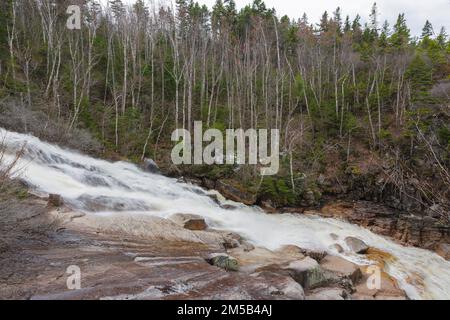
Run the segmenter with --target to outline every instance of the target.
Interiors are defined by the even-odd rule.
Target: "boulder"
[[[345,277],[351,279],[354,285],[358,282],[362,277],[362,273],[359,266],[340,257],[336,256],[328,255],[322,260],[320,265],[324,269],[334,273],[341,277]]]
[[[230,249],[237,248],[241,246],[241,241],[243,241],[240,235],[236,233],[227,231],[214,231],[217,233],[223,236],[223,245],[225,249]]]
[[[270,213],[277,213],[277,209],[276,209],[273,204],[270,200],[260,201],[260,206],[265,212]]]
[[[355,237],[352,237],[350,236],[345,238],[345,242],[349,248],[351,250],[356,253],[361,254],[362,254],[366,253],[369,248],[369,246],[363,241]]]
[[[228,250],[227,252],[237,259],[239,263],[241,272],[252,273],[256,271],[265,271],[269,270],[274,272],[283,270],[281,266],[290,263],[290,262],[303,259],[305,257],[297,250],[284,247],[276,251],[272,251],[265,248],[251,246],[241,245],[240,247]]]
[[[301,285],[295,281],[289,276],[274,272],[264,271],[252,274],[251,277],[254,277],[260,281],[261,285],[261,291],[268,291],[267,293],[275,298],[279,298],[293,300],[304,300],[305,296],[304,291]]]
[[[371,300],[375,299],[380,300],[403,300],[407,297],[404,291],[400,289],[395,279],[385,272],[381,271],[380,288],[373,288],[369,287],[370,276],[373,274],[367,270],[367,266],[364,267],[361,267],[362,275],[362,279],[359,284],[355,286],[355,291],[352,295],[352,299],[359,300]]]
[[[292,278],[299,283],[306,289],[310,289],[318,287],[325,285],[330,282],[330,278],[328,274],[321,268],[317,261],[309,257],[307,257],[301,260],[293,261],[283,268],[288,271]]]
[[[446,243],[441,243],[436,249],[436,253],[444,258],[444,259],[449,260],[450,260],[450,244]]]
[[[306,300],[344,300],[344,297],[348,296],[347,295],[347,293],[341,288],[321,288],[310,291],[307,295]]]
[[[255,249],[255,246],[249,242],[244,240],[244,241],[241,242],[241,246],[245,252],[247,252],[251,251]]]
[[[155,161],[149,158],[145,158],[142,165],[143,170],[150,173],[157,174],[161,174],[161,172]]]
[[[300,260],[304,258],[305,256],[303,253],[304,250],[301,248],[297,246],[293,245],[285,245],[274,251],[277,253],[285,257],[290,257],[296,260]]]
[[[238,202],[243,203],[247,205],[254,205],[256,200],[254,195],[253,195],[228,184],[222,181],[218,181],[216,184],[216,188],[225,198]]]
[[[208,197],[212,199],[215,203],[220,205],[220,200],[218,195],[214,193],[215,194],[207,194]]]
[[[61,207],[63,204],[63,200],[61,196],[57,194],[50,194],[48,198],[48,205],[50,206],[57,207]]]
[[[237,260],[231,256],[228,255],[223,253],[213,253],[215,254],[210,254],[206,259],[206,261],[210,264],[218,267],[228,271],[238,271],[239,269],[239,264]]]
[[[199,231],[207,229],[207,225],[203,217],[197,215],[189,214],[184,214],[178,213],[180,214],[175,214],[169,217],[169,219],[186,229],[190,230]]]

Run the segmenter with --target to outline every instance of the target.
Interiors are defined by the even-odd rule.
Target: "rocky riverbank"
[[[364,266],[359,266],[339,257],[320,252],[311,252],[295,246],[286,246],[274,251],[254,246],[239,235],[232,232],[214,230],[199,216],[179,214],[167,219],[142,215],[116,214],[107,216],[97,215],[85,215],[65,207],[55,207],[54,196],[50,201],[28,196],[25,200],[16,201],[21,210],[9,211],[7,217],[2,213],[2,226],[3,232],[0,265],[0,298],[5,299],[300,299],[403,299],[407,298],[394,279],[382,272],[382,288],[370,290],[366,284],[369,275]],[[81,269],[81,290],[68,290],[66,282],[69,276],[66,271],[73,264]],[[374,254],[368,247],[363,254],[367,255]],[[2,200],[2,209],[9,205]]]
[[[321,216],[342,218],[348,221],[362,226],[370,230],[375,233],[390,237],[405,245],[410,245],[427,249],[434,250],[443,257],[448,260],[450,259],[450,226],[441,222],[437,219],[429,216],[420,216],[397,211],[383,205],[367,201],[349,202],[338,201],[334,203],[323,206],[319,211],[312,211],[315,213],[319,212]]]
[[[437,216],[423,212],[422,214],[405,211],[393,208],[382,203],[362,200],[343,200],[331,199],[323,205],[311,203],[311,206],[297,207],[274,207],[271,201],[263,201],[258,204],[268,213],[280,213],[309,214],[319,215],[325,217],[339,218],[364,227],[377,234],[389,237],[403,245],[409,245],[434,251],[446,259],[450,260],[450,226]],[[254,205],[258,203],[255,196],[250,193],[224,181],[215,182],[205,178],[201,179],[189,178],[188,181],[208,189],[214,189],[221,193],[225,198],[250,205]],[[311,193],[311,201],[315,199]]]

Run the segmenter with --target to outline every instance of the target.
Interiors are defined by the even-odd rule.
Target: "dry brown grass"
[[[10,178],[16,174],[17,174],[20,169],[18,165],[19,161],[24,154],[26,145],[22,145],[15,154],[12,160],[8,161],[6,159],[6,154],[7,150],[5,142],[7,138],[5,134],[4,136],[0,137],[0,192],[4,188],[6,184],[10,182]]]

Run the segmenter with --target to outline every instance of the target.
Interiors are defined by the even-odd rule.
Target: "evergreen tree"
[[[355,43],[356,44],[360,42],[361,40],[362,35],[361,22],[360,23],[361,18],[359,14],[358,13],[352,23],[353,40]]]
[[[319,23],[319,31],[322,33],[324,33],[328,31],[329,29],[329,22],[328,13],[326,10],[322,15],[321,19]]]
[[[432,25],[427,19],[426,22],[422,30],[422,32],[421,39],[430,38],[432,37],[434,33]]]
[[[307,25],[309,24],[308,19],[308,17],[306,13],[303,13],[301,20],[300,18],[300,23],[305,24],[303,25]]]
[[[351,27],[350,18],[348,14],[346,17],[346,19],[344,25],[344,33],[349,33],[351,31]]]
[[[388,40],[390,31],[389,28],[389,24],[387,20],[385,20],[382,27],[381,32],[379,39],[379,46],[382,48],[387,48],[388,46]]]
[[[361,29],[361,21],[360,23],[361,18],[359,14],[357,14],[353,22],[352,23],[352,29],[355,33],[355,31],[360,31]]]
[[[405,17],[404,13],[398,15],[398,17],[396,22],[394,26],[394,31],[391,37],[390,36],[390,41],[393,47],[398,48],[405,48],[408,44],[410,40],[410,31],[408,27],[407,26]]]
[[[446,44],[448,35],[447,34],[445,28],[446,27],[441,27],[439,34],[436,39],[437,42],[440,47],[440,48],[444,48]]]
[[[222,19],[225,15],[225,8],[222,0],[216,0],[216,1],[212,9],[211,21],[213,29],[215,30],[219,28],[221,24]]]
[[[407,79],[411,82],[412,96],[412,101],[416,103],[419,102],[428,102],[430,95],[429,91],[430,91],[432,84],[432,66],[425,62],[424,58],[421,53],[417,53],[412,61],[408,67],[406,74]]]
[[[337,7],[335,11],[333,13],[333,20],[336,27],[336,31],[339,35],[342,31],[342,22],[341,11],[340,7]]]

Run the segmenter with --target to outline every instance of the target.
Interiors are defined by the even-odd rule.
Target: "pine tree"
[[[446,27],[441,27],[439,34],[436,39],[436,40],[438,44],[441,48],[444,48],[446,44],[448,35],[447,34],[445,28]]]
[[[422,32],[421,39],[430,38],[432,37],[434,33],[432,25],[429,21],[430,20],[426,20],[426,22],[422,30]]]
[[[212,23],[213,29],[217,29],[220,25],[222,19],[225,14],[225,8],[222,0],[216,0],[216,1],[212,9]]]
[[[329,22],[328,13],[329,12],[325,11],[322,16],[319,25],[319,31],[322,33],[327,32],[329,29]]]
[[[358,43],[361,41],[362,33],[361,25],[360,20],[361,18],[359,14],[358,13],[352,23],[353,42]]]
[[[346,17],[346,19],[344,25],[344,33],[349,33],[351,31],[351,27],[350,18],[348,14]]]
[[[389,24],[387,20],[385,20],[382,27],[381,32],[379,39],[379,45],[381,48],[385,48],[388,47],[388,39],[390,31],[389,30]]]
[[[225,7],[225,13],[227,20],[230,24],[234,24],[237,16],[236,4],[234,0],[226,0],[224,1]]]
[[[410,40],[410,31],[408,27],[407,26],[405,17],[404,13],[400,14],[399,14],[398,18],[394,26],[394,31],[390,39],[391,45],[397,48],[402,48],[406,47]]]
[[[337,7],[335,11],[333,13],[333,20],[336,26],[336,31],[339,35],[341,33],[342,29],[342,22],[341,11],[340,7]]]
[[[408,67],[406,74],[407,79],[410,81],[412,90],[412,98],[413,102],[427,102],[430,95],[429,91],[432,85],[432,66],[425,62],[423,56],[418,52]]]
[[[361,30],[361,21],[360,23],[361,18],[359,14],[357,14],[353,22],[352,23],[352,31],[355,32],[360,32]]]
[[[305,24],[303,25],[307,25],[309,24],[308,19],[308,17],[306,13],[303,13],[301,20],[300,18],[300,23]]]

